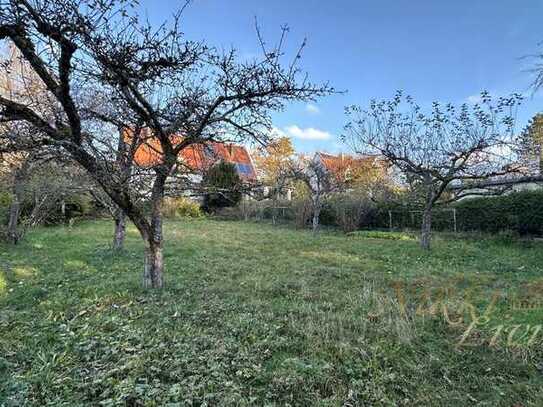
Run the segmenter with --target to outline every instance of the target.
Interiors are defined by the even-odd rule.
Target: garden
[[[168,289],[151,293],[141,288],[141,241],[134,227],[128,227],[125,251],[118,253],[111,250],[111,221],[84,221],[71,226],[42,227],[32,230],[18,246],[1,245],[0,304],[0,399],[5,406],[86,405],[222,405],[318,405],[322,406],[397,405],[463,406],[467,405],[538,406],[543,396],[543,334],[541,330],[543,242],[486,235],[437,235],[431,253],[420,248],[413,234],[397,232],[358,232],[348,235],[331,229],[317,234],[287,225],[184,217],[167,221],[165,228],[169,243],[164,253]]]

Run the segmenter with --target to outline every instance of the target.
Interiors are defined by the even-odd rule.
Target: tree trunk
[[[318,231],[320,214],[321,208],[320,202],[316,202],[313,207],[312,229],[313,233],[315,233]]]
[[[277,218],[277,199],[278,201],[277,193],[274,193],[274,195],[272,203],[272,224],[275,225],[276,225],[277,221],[276,216]]]
[[[147,246],[145,250],[145,257],[143,281],[143,288],[163,288],[163,274],[164,270],[163,251],[162,213],[153,208],[151,223],[152,234],[147,238]],[[161,208],[162,198],[159,202],[154,201],[153,203],[156,208]]]
[[[164,197],[165,183],[171,167],[157,169],[157,177],[152,189],[151,200],[151,212],[150,233],[147,237],[147,245],[145,255],[145,261],[143,281],[144,288],[163,288],[163,274],[164,270],[163,253],[163,237],[162,210]]]
[[[128,156],[128,147],[124,137],[124,128],[118,128],[118,144],[117,149],[116,162],[121,170],[123,178],[125,179],[125,184],[122,184],[123,192],[127,193],[128,191],[127,183],[129,182],[132,168],[132,158]],[[124,249],[124,244],[126,232],[126,213],[114,202],[115,209],[114,212],[114,229],[113,246],[114,250],[118,251]]]
[[[426,206],[423,212],[422,224],[421,229],[421,247],[426,250],[430,250],[431,235],[432,213],[432,206]]]
[[[115,217],[114,221],[115,227],[113,243],[113,248],[118,251],[123,249],[124,245],[126,230],[126,217],[124,212],[118,207]]]
[[[164,268],[162,243],[158,244],[152,243],[145,249],[145,256],[143,280],[143,288],[163,288],[163,274]]]
[[[63,225],[67,223],[66,214],[66,204],[64,198],[62,198],[61,201],[61,213]]]
[[[21,204],[23,200],[23,185],[26,174],[27,166],[26,161],[19,170],[15,173],[13,187],[13,195],[14,199],[9,210],[9,218],[7,232],[8,241],[13,244],[17,244],[22,234],[18,229],[19,221],[21,210]]]

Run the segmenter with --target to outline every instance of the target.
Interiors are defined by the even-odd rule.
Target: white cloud
[[[305,108],[306,112],[310,114],[319,114],[320,112],[320,111],[319,107],[314,104],[310,103],[308,103]]]
[[[296,125],[290,125],[292,126],[287,126],[281,129],[282,128],[273,127],[270,134],[272,138],[279,138],[284,137],[295,138],[303,140],[319,140],[319,141],[331,139],[333,137],[331,133],[311,127],[307,128],[301,128]]]
[[[296,125],[292,125],[284,128],[284,131],[291,137],[300,139],[305,140],[327,140],[332,138],[332,135],[328,132],[321,130],[313,128],[301,128]]]

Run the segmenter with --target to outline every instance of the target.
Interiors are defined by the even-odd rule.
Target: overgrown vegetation
[[[0,405],[7,406],[163,406],[216,405],[225,406],[459,406],[474,405],[513,406],[540,406],[543,399],[543,333],[530,345],[523,328],[542,324],[543,310],[536,305],[543,289],[543,251],[539,243],[477,239],[435,239],[433,252],[421,251],[416,241],[382,239],[370,234],[352,238],[324,231],[314,237],[310,232],[247,222],[224,222],[188,219],[167,222],[165,229],[169,242],[163,257],[169,270],[167,289],[150,293],[141,289],[139,269],[142,242],[134,228],[129,226],[124,252],[114,254],[110,248],[111,223],[106,221],[34,230],[17,246],[0,245]],[[468,300],[480,317],[497,289],[501,293],[487,323],[476,325],[460,347],[459,343],[472,322],[469,310],[462,313],[462,304]],[[513,343],[507,341],[515,324],[522,324],[522,331],[513,332]],[[503,326],[497,342],[489,346],[498,326]],[[442,313],[446,304],[449,319],[457,325],[449,324]],[[405,300],[405,315],[402,310],[398,286]]]

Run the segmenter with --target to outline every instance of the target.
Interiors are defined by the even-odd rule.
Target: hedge
[[[496,197],[476,198],[466,199],[457,203],[455,206],[457,210],[457,222],[459,230],[494,232],[509,230],[516,232],[522,235],[530,234],[535,235],[543,235],[543,191],[522,191]]]
[[[452,205],[444,207],[436,207],[433,212],[432,229],[437,230],[453,231],[453,220],[452,209],[456,209],[457,231],[478,231],[487,232],[512,231],[524,235],[543,235],[543,191],[522,191],[500,196],[473,198],[465,199]],[[421,223],[421,212],[410,212],[416,209],[394,205],[383,205],[379,206],[375,220],[369,227],[380,228],[389,228],[389,211],[392,211],[394,228],[419,228]]]

